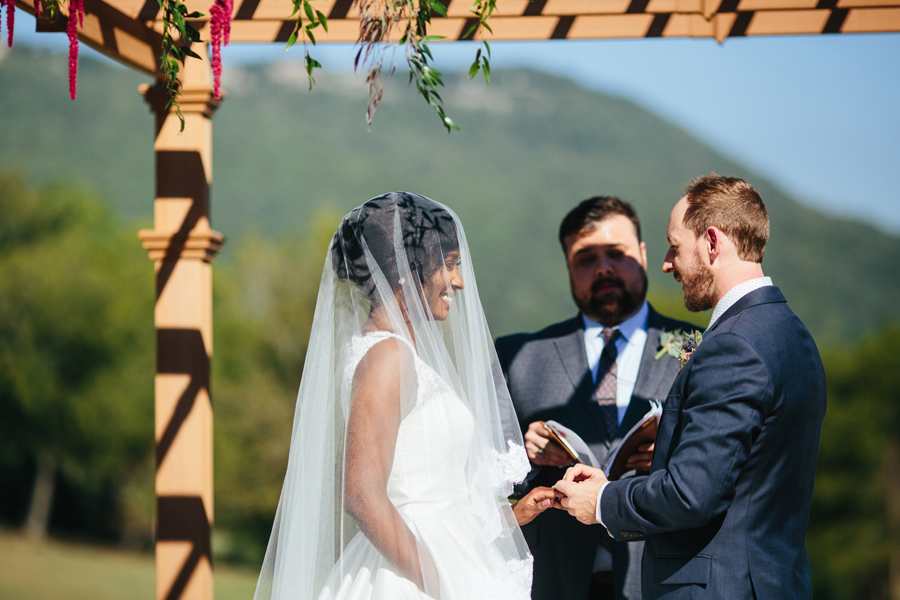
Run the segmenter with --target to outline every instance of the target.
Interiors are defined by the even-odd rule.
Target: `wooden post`
[[[205,46],[193,48],[204,60],[188,58],[182,72],[181,110],[184,117],[184,130],[174,109],[166,109],[167,93],[163,82],[140,88],[155,115],[156,196],[154,207],[154,230],[143,230],[138,234],[155,265],[156,279],[155,321],[157,337],[157,361],[155,383],[156,481],[157,509],[156,532],[157,600],[212,600],[213,594],[210,535],[213,522],[213,469],[212,414],[209,373],[212,350],[212,262],[225,238],[211,229],[209,195],[211,181],[212,138],[211,117],[219,102],[213,98],[210,64]]]

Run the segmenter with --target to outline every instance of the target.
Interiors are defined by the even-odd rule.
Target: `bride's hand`
[[[513,511],[520,527],[530,522],[540,514],[552,506],[555,500],[556,495],[553,489],[548,487],[538,487],[533,489],[513,506]]]

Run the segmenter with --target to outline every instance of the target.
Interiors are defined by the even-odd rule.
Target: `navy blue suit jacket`
[[[609,483],[601,496],[601,517],[616,540],[645,539],[642,573],[643,598],[811,598],[811,579],[805,545],[820,433],[826,406],[825,375],[816,345],[801,321],[792,313],[778,287],[768,286],[749,293],[728,309],[706,333],[702,342],[675,381],[665,401],[650,475]]]

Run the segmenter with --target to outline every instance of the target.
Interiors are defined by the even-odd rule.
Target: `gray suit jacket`
[[[582,437],[602,463],[624,434],[650,409],[649,399],[663,400],[679,370],[678,361],[667,355],[655,361],[661,331],[698,329],[695,325],[662,316],[651,307],[648,318],[648,335],[633,396],[614,440],[608,438],[599,406],[591,400],[594,385],[587,361],[583,338],[583,321],[581,315],[532,334],[518,334],[497,338],[496,347],[523,432],[533,421],[554,419],[572,429]],[[587,598],[598,544],[609,539],[604,528],[582,525],[563,511],[551,510],[522,529],[534,557],[534,580],[532,596],[534,600],[581,600]],[[640,566],[643,543],[614,543],[613,551],[616,598],[640,599]],[[552,485],[563,476],[565,469],[543,467],[527,486]]]

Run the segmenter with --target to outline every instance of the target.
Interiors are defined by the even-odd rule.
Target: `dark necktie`
[[[604,346],[599,360],[597,376],[597,384],[594,396],[601,410],[607,429],[607,433],[610,440],[614,439],[618,428],[618,411],[616,403],[617,389],[617,367],[616,362],[617,354],[616,341],[621,334],[616,328],[604,328],[600,334],[604,341]]]

